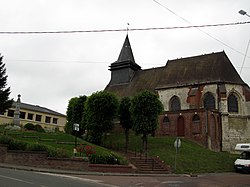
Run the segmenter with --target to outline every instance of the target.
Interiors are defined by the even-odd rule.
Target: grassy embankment
[[[181,147],[179,150],[177,157],[176,173],[201,173],[222,172],[226,172],[233,171],[233,165],[235,158],[236,160],[237,155],[233,155],[226,152],[214,152],[194,143],[184,139],[181,139]],[[18,140],[24,141],[30,143],[34,143],[38,142],[39,144],[46,145],[57,148],[63,149],[67,152],[69,156],[73,156],[73,151],[75,138],[74,136],[62,133],[44,133],[24,131],[6,131],[10,136]],[[175,164],[176,152],[174,145],[175,138],[171,137],[151,137],[150,135],[148,142],[148,154],[152,156],[158,156],[174,169]],[[104,143],[103,141],[103,146],[109,147],[115,150],[121,150],[124,146],[125,138],[123,134],[115,133],[106,137]],[[140,152],[142,142],[140,136],[136,136],[131,133],[130,138],[129,151],[133,152],[135,151]],[[97,154],[102,155],[106,155],[113,154],[113,151],[91,144],[83,140],[78,138],[77,141],[80,144],[88,145],[93,146]],[[59,144],[56,142],[71,142],[71,144]],[[4,129],[0,128],[0,135],[3,134],[3,130]],[[125,163],[124,161],[121,162]]]
[[[223,172],[227,172],[234,171],[233,164],[235,160],[238,155],[234,155],[227,152],[214,152],[207,149],[190,141],[181,138],[181,146],[177,156],[176,173],[200,173]],[[175,166],[176,150],[174,146],[174,141],[177,139],[173,137],[153,137],[149,136],[148,143],[148,154],[154,156],[158,156],[174,169]],[[112,134],[107,137],[104,144],[108,147],[112,147],[116,149],[124,147],[124,139],[125,139],[123,134]],[[142,141],[140,136],[130,135],[129,151],[135,151],[139,152],[141,148]]]
[[[40,147],[44,152],[44,145],[49,148],[45,150],[48,151],[48,156],[52,155],[58,157],[70,157],[74,156],[73,150],[75,146],[75,137],[71,135],[59,132],[55,133],[46,133],[31,131],[20,131],[6,130],[0,126],[0,142],[7,139],[12,138],[17,142],[12,142],[10,147],[19,149],[26,150],[34,150],[39,151]],[[127,160],[122,155],[118,154],[111,150],[109,150],[100,146],[94,145],[79,138],[77,138],[77,146],[83,145],[83,147],[87,146],[95,154],[91,154],[89,157],[91,163],[110,163],[127,164]],[[86,156],[86,154],[82,153],[83,154],[77,153],[76,157],[77,156]],[[27,147],[22,145],[27,143]],[[35,146],[37,145],[43,145],[41,146]]]

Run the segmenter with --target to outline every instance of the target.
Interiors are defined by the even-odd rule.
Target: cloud
[[[117,60],[119,54],[127,32],[106,32],[100,33],[29,35],[0,35],[0,51],[4,57],[8,76],[8,83],[12,90],[11,96],[16,99],[16,95],[21,93],[23,102],[44,106],[65,113],[69,99],[81,95],[89,95],[94,92],[104,89],[110,79],[109,65]],[[232,0],[190,1],[158,1],[169,9],[163,7],[153,1],[137,0],[118,1],[114,0],[94,0],[90,1],[78,0],[71,1],[67,0],[25,0],[21,1],[15,0],[3,1],[0,8],[0,15],[3,19],[0,23],[0,31],[42,31],[75,30],[116,29],[126,29],[129,22],[129,28],[161,27],[190,25],[179,17],[181,17],[196,25],[249,21],[249,18],[242,16],[238,14],[239,9],[247,9],[250,5],[249,0],[236,1]],[[146,31],[129,31],[129,36],[136,62],[144,68],[163,66],[170,59],[178,58],[215,52],[224,50],[236,68],[241,67],[249,36],[250,24],[233,26],[208,28],[201,29],[217,39],[215,39],[196,29],[185,29]],[[242,72],[243,81],[250,82],[249,69],[249,54]],[[223,41],[230,47],[224,46]]]

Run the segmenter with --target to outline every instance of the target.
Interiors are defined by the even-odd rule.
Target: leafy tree
[[[9,99],[10,91],[10,87],[7,87],[7,78],[5,64],[2,62],[3,56],[0,55],[0,113],[4,113],[7,109],[11,107],[13,101],[11,98],[11,100]]]
[[[119,103],[117,97],[113,94],[105,91],[101,91],[99,92],[94,93],[87,99],[85,107],[85,120],[86,128],[88,132],[88,140],[93,143],[100,145],[101,143],[103,133],[105,133],[113,129],[114,126],[113,121],[116,116],[118,109]]]
[[[70,134],[74,134],[73,129],[73,125],[74,123],[78,123],[80,126],[80,127],[79,131],[77,135],[82,135],[85,129],[83,123],[82,123],[84,116],[84,109],[85,101],[87,100],[87,96],[81,96],[77,97],[71,98],[68,104],[67,113],[66,111],[67,117],[67,122],[65,126],[65,132],[69,133]]]
[[[82,123],[85,113],[84,115],[85,111],[85,103],[87,99],[87,96],[79,96],[77,101],[74,107],[73,112],[73,123],[75,123],[79,124],[79,130],[78,134],[79,136],[83,134],[85,130],[85,127],[83,123]]]
[[[123,130],[124,128],[125,138],[125,145],[126,153],[128,148],[129,142],[129,131],[132,127],[132,122],[130,110],[131,105],[131,101],[129,97],[125,97],[123,98],[122,98],[119,109],[120,121],[120,125],[121,123]]]
[[[139,93],[132,99],[131,104],[131,111],[133,123],[133,127],[132,127],[136,134],[142,134],[143,146],[143,151],[147,151],[148,134],[152,134],[157,128],[158,120],[158,116],[161,112],[163,109],[162,103],[161,103],[156,95],[149,91],[144,91]]]
[[[71,98],[69,101],[66,113],[66,116],[67,122],[64,128],[65,132],[69,134],[73,134],[73,120],[74,106],[75,106],[77,101],[77,97],[73,97],[75,98]]]

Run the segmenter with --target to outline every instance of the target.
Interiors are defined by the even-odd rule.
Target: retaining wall
[[[112,172],[125,173],[129,173],[133,172],[133,170],[131,166],[114,165],[98,164],[89,164],[88,161],[87,161],[82,158],[49,158],[45,152],[25,151],[8,150],[6,145],[1,145],[0,143],[0,162],[10,164],[28,166],[36,167],[41,168],[57,169],[68,170],[84,171],[89,172],[87,171],[94,172]]]

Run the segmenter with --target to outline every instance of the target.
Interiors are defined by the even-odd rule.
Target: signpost
[[[174,146],[176,150],[175,161],[175,170],[176,172],[176,167],[177,159],[178,151],[181,146],[181,142],[180,138],[177,137],[174,143]]]
[[[77,135],[76,137],[78,130],[79,132],[79,124],[75,123],[73,125],[73,129],[75,132],[75,143],[74,154],[76,157],[77,149],[76,151],[77,143]]]

